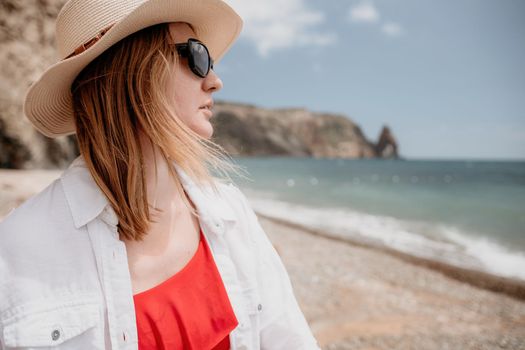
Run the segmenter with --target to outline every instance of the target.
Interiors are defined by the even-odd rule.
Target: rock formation
[[[397,147],[398,149],[397,143],[388,126],[383,126],[382,130],[380,134],[379,139],[375,147],[375,151],[378,157],[385,158],[398,158],[398,152]]]
[[[54,45],[54,20],[65,0],[1,0],[0,5],[0,159],[0,166],[14,168],[53,168],[65,166],[73,155],[75,150],[74,139],[70,137],[65,137],[54,140],[45,137],[36,131],[23,115],[22,102],[27,89],[31,82],[37,79],[44,69],[57,60]]]
[[[350,119],[342,115],[313,113],[305,109],[265,109],[251,105],[217,102],[214,107],[214,140],[222,146],[232,155],[249,156],[264,156],[275,155],[298,156],[309,156],[319,158],[365,158],[384,157],[378,151],[377,145],[367,140],[359,127]],[[393,150],[388,157],[397,157],[397,151]],[[395,143],[394,138],[391,134],[389,141]]]

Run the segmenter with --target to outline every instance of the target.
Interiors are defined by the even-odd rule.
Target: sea
[[[254,210],[261,214],[324,232],[330,235],[375,246],[384,246],[410,255],[443,262],[461,267],[525,281],[525,161],[432,160],[338,159],[322,159],[287,157],[233,158],[235,163],[245,169],[248,179],[233,177],[234,181],[248,198]]]

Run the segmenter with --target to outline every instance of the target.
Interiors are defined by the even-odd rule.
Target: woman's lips
[[[205,113],[204,114],[208,115],[208,117],[211,117],[212,115],[212,111],[209,109],[205,107],[200,108],[198,109],[201,110]]]

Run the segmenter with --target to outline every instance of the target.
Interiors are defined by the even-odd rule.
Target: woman
[[[212,94],[222,88],[222,82],[212,69],[240,34],[242,21],[234,11],[220,0],[177,0],[121,1],[70,0],[57,17],[56,36],[61,61],[49,68],[29,90],[24,106],[26,115],[39,131],[50,137],[75,133],[82,153],[57,180],[9,214],[0,225],[0,348],[28,348],[47,346],[63,349],[317,349],[317,344],[297,303],[286,271],[245,197],[235,186],[210,175],[210,167],[224,174],[237,168],[225,160],[220,148],[209,141],[213,131],[211,123]]]

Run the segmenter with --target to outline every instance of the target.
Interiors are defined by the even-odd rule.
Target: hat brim
[[[72,98],[70,90],[71,84],[80,72],[92,61],[110,47],[127,36],[142,29],[159,23],[186,22],[191,24],[198,39],[205,43],[215,63],[218,63],[235,41],[241,32],[243,22],[234,10],[221,0],[150,0],[139,6],[123,19],[112,26],[110,30],[95,44],[80,54],[54,64],[43,73],[39,80],[32,84],[26,95],[24,105],[24,113],[36,128],[43,134],[52,138],[76,133],[73,117]]]

